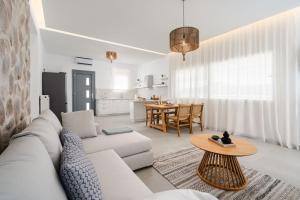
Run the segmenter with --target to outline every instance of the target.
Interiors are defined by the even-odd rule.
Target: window
[[[209,92],[210,98],[215,99],[237,99],[260,100],[272,100],[272,55],[269,51],[268,53],[257,54],[245,57],[240,57],[212,63],[210,64],[209,73]]]
[[[179,98],[205,98],[207,95],[206,82],[207,84],[207,72],[204,67],[198,67],[179,68],[176,70],[175,79],[176,79],[175,83],[176,97]]]
[[[257,54],[232,58],[224,60],[210,61],[209,63],[203,64],[176,67],[175,71],[173,84],[173,88],[175,98],[184,99],[184,98],[199,99],[203,98],[218,99],[250,100],[272,100],[273,80],[272,74],[273,60],[271,52],[263,52]]]
[[[129,71],[127,69],[113,68],[113,89],[118,90],[128,90],[129,86]]]
[[[90,78],[88,76],[86,79],[86,86],[89,86],[90,84]]]
[[[86,104],[86,110],[90,110],[90,103],[88,101]]]

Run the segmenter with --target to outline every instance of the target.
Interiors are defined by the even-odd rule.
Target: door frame
[[[91,108],[93,108],[94,112],[94,116],[96,112],[95,95],[95,71],[93,71],[77,70],[73,69],[72,72],[72,111],[76,110],[75,109],[75,105],[77,104],[77,100],[78,99],[74,98],[76,94],[74,93],[76,85],[75,87],[75,83],[76,84],[75,80],[75,76],[78,74],[92,75],[92,79],[90,83],[91,83],[91,90],[92,102]]]

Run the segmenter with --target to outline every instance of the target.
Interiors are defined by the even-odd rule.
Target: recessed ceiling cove
[[[90,1],[83,0],[43,0],[44,11],[46,27],[84,35],[123,44],[158,52],[169,53],[169,32],[175,28],[181,25],[182,17],[182,2],[178,0],[88,0]],[[293,8],[300,5],[300,0],[197,0],[187,0],[185,5],[187,12],[185,13],[186,25],[197,27],[200,31],[200,39],[204,40],[239,27]]]

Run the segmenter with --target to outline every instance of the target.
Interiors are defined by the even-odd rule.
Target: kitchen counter
[[[134,99],[119,98],[98,98],[100,99],[96,99],[96,101],[99,100],[99,101],[104,100],[129,100],[129,101]]]
[[[129,102],[133,100],[132,99],[116,98],[98,98],[100,99],[96,99],[96,115],[98,116],[113,115],[128,114],[129,112]]]
[[[141,100],[136,99],[132,100],[132,102],[141,103],[152,103],[160,101],[158,100],[154,100],[150,99],[142,100]]]

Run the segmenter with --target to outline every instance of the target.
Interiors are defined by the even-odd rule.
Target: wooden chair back
[[[187,104],[179,104],[178,110],[177,112],[177,116],[180,118],[188,118],[191,114],[191,105]]]
[[[201,116],[203,112],[204,104],[192,104],[192,116],[195,117],[200,117]]]
[[[154,121],[155,117],[158,124],[159,121],[159,118],[157,116],[160,114],[158,109],[154,109],[150,106],[148,105],[154,104],[158,104],[158,101],[153,101],[155,102],[148,102],[144,103],[144,106],[146,110],[146,125],[147,127],[149,122],[150,124]]]
[[[144,105],[146,110],[146,112],[151,110],[152,109],[148,106],[149,105],[145,103]]]

